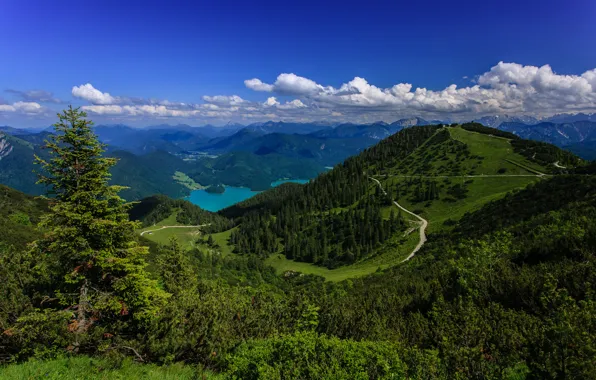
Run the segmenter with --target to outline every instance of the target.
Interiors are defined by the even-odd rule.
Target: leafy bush
[[[303,332],[292,335],[263,340],[254,340],[243,344],[227,358],[230,376],[235,379],[257,379],[261,378],[272,379],[286,378],[291,379],[371,379],[404,378],[407,373],[407,365],[398,357],[398,347],[392,343],[343,340],[333,337],[329,337],[311,332]]]

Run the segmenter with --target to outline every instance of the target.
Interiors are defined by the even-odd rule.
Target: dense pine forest
[[[536,144],[473,125],[411,127],[391,136],[304,185],[286,184],[215,214],[183,201],[155,195],[133,205],[119,198],[120,186],[110,185],[109,170],[116,161],[105,156],[84,112],[70,108],[62,113],[47,144],[49,155],[37,159],[41,183],[49,186],[48,198],[38,200],[8,188],[0,189],[2,235],[0,249],[0,377],[37,370],[47,373],[53,368],[84,368],[84,375],[111,376],[115,371],[142,378],[322,379],[596,379],[596,181],[594,167],[550,145]],[[273,253],[282,253],[288,259],[328,268],[344,268],[383,256],[410,240],[418,224],[394,205],[396,200],[430,220],[428,240],[411,260],[338,282],[292,270],[280,274],[266,261]],[[229,245],[236,252],[224,254],[213,240],[207,245],[182,246],[177,240],[145,247],[138,231],[168,218],[184,225],[205,225],[204,235],[229,232]],[[476,150],[489,143],[508,155],[497,160]],[[466,143],[477,137],[482,144]]]

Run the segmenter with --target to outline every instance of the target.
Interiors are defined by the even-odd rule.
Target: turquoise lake
[[[226,191],[222,194],[209,193],[204,190],[193,190],[187,199],[192,203],[206,210],[215,212],[251,197],[261,192],[259,191],[251,191],[250,188],[226,186]],[[281,180],[270,183],[273,188],[274,187],[287,182],[298,183],[303,184],[309,181],[297,179],[295,180]]]

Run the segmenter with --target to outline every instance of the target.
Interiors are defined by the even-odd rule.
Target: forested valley
[[[32,198],[9,188],[0,188],[1,225],[7,232],[0,240],[0,375],[74,367],[98,377],[121,373],[152,378],[311,379],[596,379],[596,172],[593,165],[548,144],[536,144],[473,125],[411,127],[398,132],[304,185],[285,184],[214,214],[183,201],[155,195],[136,204],[125,203],[117,194],[122,188],[109,184],[109,170],[116,160],[105,157],[85,113],[71,108],[60,114],[55,133],[48,142],[49,157],[38,158],[40,181],[52,190],[46,199]],[[174,239],[165,244],[156,244],[137,232],[170,217],[182,225],[204,225],[204,237],[229,232],[226,242],[185,245]],[[278,271],[269,264],[273,254],[282,254],[289,262],[337,271],[391,256],[396,261],[365,274],[334,282],[299,270]],[[398,201],[430,221],[427,241],[412,259],[401,262],[409,240],[418,240],[416,220],[393,203]],[[224,254],[223,243],[235,252]]]

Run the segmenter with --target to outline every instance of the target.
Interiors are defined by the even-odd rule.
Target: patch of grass
[[[99,359],[82,356],[43,361],[33,360],[23,363],[0,367],[0,378],[4,380],[39,379],[56,380],[69,379],[88,380],[136,379],[158,380],[199,379],[217,379],[222,377],[215,374],[207,372],[195,367],[178,364],[166,366],[160,366],[149,364],[138,364],[126,359],[118,363],[104,359]]]
[[[176,171],[173,177],[174,180],[181,185],[182,185],[191,190],[198,190],[206,188],[206,187],[194,181],[194,180],[184,173],[179,171]]]
[[[144,228],[138,231],[140,233],[144,233],[142,236],[158,244],[167,244],[172,237],[176,237],[181,245],[186,248],[192,247],[196,239],[202,235],[201,228],[167,228],[161,229],[161,227],[168,226],[178,226],[183,225],[176,220],[177,212],[174,212],[168,217],[152,226]]]
[[[467,145],[472,156],[480,156],[484,158],[477,164],[475,171],[479,174],[491,175],[498,174],[499,169],[506,168],[509,175],[516,174],[536,174],[536,171],[545,173],[545,169],[539,165],[529,161],[521,155],[516,153],[511,145],[510,140],[501,137],[472,132],[459,128],[448,128],[452,138]]]
[[[299,262],[287,259],[283,254],[273,254],[264,262],[273,267],[279,275],[289,270],[296,271],[306,274],[311,274],[324,277],[326,280],[335,282],[344,280],[349,278],[365,276],[398,264],[409,255],[419,241],[419,234],[416,230],[403,239],[395,239],[382,247],[377,254],[354,264],[340,267],[335,269],[330,269],[309,263]]]
[[[206,251],[212,249],[205,244],[196,241],[200,238],[206,238],[208,235],[203,232],[201,227],[189,228],[160,228],[166,226],[181,226],[182,224],[176,221],[176,211],[167,218],[152,226],[139,230],[138,233],[144,233],[142,236],[153,242],[160,244],[167,244],[173,236],[176,238],[181,246],[185,249],[190,249],[196,247],[200,248]],[[230,235],[234,229],[211,234],[214,240],[219,246],[219,250],[224,257],[232,253],[233,248],[228,242]]]
[[[167,244],[172,237],[176,237],[178,241],[183,247],[187,249],[193,247],[197,239],[203,235],[200,226],[196,228],[167,228],[159,229],[152,231],[151,228],[149,230],[153,232],[146,232],[143,236],[152,241],[159,244]]]
[[[477,177],[471,182],[466,184],[468,190],[466,198],[452,202],[447,202],[444,198],[432,201],[428,207],[424,207],[423,203],[412,204],[407,197],[402,197],[398,201],[402,206],[409,210],[420,209],[423,211],[420,215],[429,221],[427,233],[431,233],[446,228],[444,222],[449,219],[454,220],[458,220],[467,212],[471,212],[478,209],[488,202],[502,197],[509,192],[518,189],[523,189],[529,184],[540,180],[540,177]],[[470,179],[461,179],[453,178],[454,184],[456,180],[461,182]],[[393,181],[399,181],[394,178]]]
[[[233,254],[233,247],[228,242],[231,234],[237,227],[234,228],[222,232],[210,234],[212,235],[214,241],[218,246],[217,250],[220,252],[223,257]],[[199,244],[198,247],[205,251],[210,251],[208,250],[214,249],[205,244]],[[209,235],[203,235],[203,237],[207,237]]]

